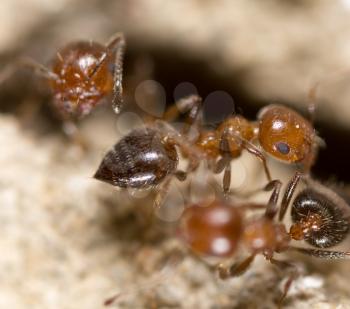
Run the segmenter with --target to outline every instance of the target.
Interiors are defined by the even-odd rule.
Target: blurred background
[[[144,1],[140,0],[124,1],[99,1],[59,0],[55,1],[33,0],[11,1],[1,0],[0,60],[3,65],[21,55],[29,56],[41,63],[48,64],[58,48],[75,39],[94,40],[103,43],[115,32],[124,31],[128,45],[125,68],[126,92],[132,93],[132,87],[144,79],[153,79],[161,83],[166,92],[166,102],[172,102],[174,91],[180,82],[189,82],[195,85],[199,94],[205,98],[214,91],[224,91],[233,97],[236,110],[253,119],[260,107],[272,102],[284,103],[296,108],[306,116],[308,91],[314,83],[326,79],[320,86],[316,117],[316,127],[329,146],[322,151],[315,171],[316,175],[325,178],[331,175],[345,182],[349,177],[348,160],[349,148],[348,144],[350,111],[348,107],[349,91],[347,87],[350,73],[349,53],[350,41],[348,34],[350,5],[347,0],[331,1],[231,1]],[[26,78],[9,80],[2,88],[0,108],[4,111],[11,111],[26,98],[38,91],[38,87],[27,81],[32,74],[27,72]],[[206,104],[206,109],[220,118],[221,109],[230,113],[232,108],[212,101]],[[28,12],[24,17],[22,11]],[[333,74],[339,71],[343,74]]]
[[[314,84],[320,81],[314,125],[327,145],[321,151],[312,173],[319,179],[345,185],[350,179],[350,167],[348,160],[350,153],[350,89],[348,85],[350,78],[350,0],[264,0],[180,0],[176,1],[156,0],[113,1],[109,0],[0,0],[0,71],[20,56],[28,56],[47,66],[58,48],[73,40],[92,40],[104,43],[116,32],[124,32],[127,42],[124,70],[126,111],[143,112],[142,102],[149,103],[146,99],[137,100],[138,92],[143,97],[150,91],[150,100],[157,98],[161,105],[170,104],[181,96],[196,92],[204,98],[205,117],[208,123],[217,123],[232,112],[237,112],[253,120],[261,107],[270,103],[282,103],[292,107],[307,117],[308,93]],[[123,132],[123,125],[117,123],[108,106],[88,117],[80,125],[84,136],[89,140],[92,151],[82,156],[63,138],[57,117],[50,108],[51,95],[46,83],[28,70],[20,69],[0,85],[0,160],[2,169],[0,187],[2,236],[0,247],[5,254],[0,259],[3,271],[0,293],[0,308],[100,308],[104,299],[126,282],[135,282],[135,269],[140,266],[146,274],[151,274],[159,258],[158,245],[135,243],[143,229],[132,230],[136,220],[125,205],[139,203],[126,198],[126,203],[113,188],[94,182],[91,178],[102,156]],[[258,299],[273,303],[273,296],[266,301],[266,289],[275,290],[271,275],[260,269],[265,284],[259,285],[252,278],[243,284],[257,294],[254,301],[249,297],[234,299],[243,288],[235,285],[235,292],[226,292],[227,287],[209,282],[210,272],[200,265],[199,269],[189,285],[186,276],[175,279],[183,289],[159,292],[167,309],[172,300],[175,308],[248,308],[259,308]],[[310,302],[331,302],[330,291],[341,290],[343,279],[336,276],[338,284],[331,288],[323,287]],[[150,308],[154,295],[148,295],[146,301],[137,303],[134,298],[123,306],[132,308]],[[130,267],[127,258],[139,252],[134,266]],[[184,274],[198,263],[190,259],[185,266]],[[301,307],[310,305],[296,300],[286,305]],[[150,87],[145,87],[147,79],[158,82]],[[347,304],[346,293],[336,296]],[[139,265],[147,256],[150,265]],[[164,249],[171,245],[162,243]],[[118,200],[120,207],[113,206]]]

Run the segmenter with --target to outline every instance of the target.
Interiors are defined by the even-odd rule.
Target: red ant
[[[350,252],[325,250],[342,242],[349,233],[350,223],[350,206],[334,192],[300,172],[296,172],[288,184],[279,207],[277,203],[281,187],[281,183],[278,179],[271,182],[264,188],[266,191],[273,190],[267,206],[250,204],[234,205],[225,199],[217,199],[211,205],[204,207],[207,203],[192,205],[185,210],[179,224],[179,234],[181,238],[190,249],[200,255],[223,257],[231,257],[243,247],[251,254],[241,262],[226,267],[221,264],[217,267],[219,275],[222,279],[242,275],[250,266],[256,255],[261,254],[271,263],[282,269],[289,269],[290,273],[288,280],[284,286],[283,293],[279,301],[279,307],[285,298],[293,280],[297,277],[298,273],[294,265],[286,261],[281,261],[274,258],[274,254],[289,251],[295,251],[318,258],[331,259],[350,259]],[[245,217],[246,210],[260,206],[266,210],[263,215],[256,217]],[[288,232],[282,221],[291,203],[292,224]],[[314,248],[302,248],[291,245],[291,239],[298,241],[304,240]],[[292,202],[299,181],[304,180],[306,186],[302,191],[297,193]]]
[[[252,122],[239,115],[232,116],[227,119],[215,130],[201,131],[199,137],[194,144],[203,152],[208,159],[214,161],[214,172],[218,173],[224,170],[223,187],[224,192],[228,192],[230,187],[230,177],[231,175],[230,162],[241,155],[242,150],[246,150],[250,153],[259,158],[262,162],[267,179],[271,182],[271,176],[266,161],[264,153],[252,143],[257,140],[265,153],[269,154],[273,157],[286,163],[302,163],[305,170],[309,170],[315,159],[317,147],[316,133],[311,123],[306,119],[293,110],[283,106],[271,104],[263,108],[258,115],[258,122]]]
[[[309,170],[314,160],[317,147],[316,134],[312,124],[296,112],[286,107],[277,105],[270,105],[260,110],[258,122],[251,122],[239,115],[234,115],[226,119],[216,130],[206,130],[200,126],[200,116],[202,99],[197,94],[179,100],[166,111],[162,120],[158,120],[152,125],[139,129],[134,130],[124,137],[106,154],[94,176],[98,180],[106,182],[118,187],[143,189],[160,185],[155,202],[156,206],[160,206],[168,190],[172,176],[176,177],[181,181],[186,179],[187,174],[196,170],[202,160],[206,160],[214,173],[219,173],[224,170],[223,183],[223,190],[226,194],[230,189],[231,178],[231,161],[241,155],[242,150],[246,150],[257,157],[262,161],[267,179],[271,182],[271,177],[266,161],[265,156],[253,142],[257,139],[264,151],[274,157],[287,163],[303,163],[305,170]],[[168,124],[178,116],[179,111],[188,111],[188,118],[181,132],[178,132]],[[177,146],[182,154],[190,160],[186,171],[177,170],[178,156]],[[199,135],[192,140],[189,136],[190,128],[196,125],[199,129]]]
[[[106,45],[91,41],[76,41],[68,44],[57,51],[56,56],[52,61],[49,69],[31,59],[27,58],[22,58],[17,61],[16,65],[10,65],[2,74],[2,81],[19,65],[31,68],[36,72],[47,79],[53,94],[53,104],[64,122],[67,135],[75,132],[75,128],[74,121],[87,115],[109,95],[113,92],[112,105],[115,112],[118,114],[122,106],[122,85],[123,59],[125,47],[125,41],[123,33],[117,33],[109,39]]]

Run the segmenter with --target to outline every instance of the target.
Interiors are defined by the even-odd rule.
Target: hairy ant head
[[[221,200],[216,200],[208,206],[198,205],[192,205],[187,208],[182,215],[179,227],[179,232],[180,236],[187,246],[196,253],[201,255],[222,257],[226,257],[231,255],[235,252],[241,236],[242,227],[242,220],[240,211],[234,207]]]
[[[51,85],[54,96],[54,101],[55,105],[61,114],[79,118],[90,113],[91,110],[108,94],[112,92],[113,86],[113,74],[108,65],[111,61],[102,61],[104,57],[108,57],[106,53],[106,47],[98,43],[81,41],[69,44],[58,51],[56,56],[52,64],[52,72],[57,75],[56,79],[50,80]]]
[[[326,248],[337,245],[339,243],[346,237],[349,231],[350,223],[349,218],[345,216],[345,215],[340,207],[326,195],[311,188],[307,188],[298,194],[293,203],[291,212],[293,223],[290,232],[293,239],[300,240],[304,239],[305,241],[314,246],[320,248]]]
[[[97,179],[111,184],[115,186],[135,188],[145,188],[157,185],[164,180],[165,177],[175,171],[178,163],[178,156],[175,146],[171,143],[167,142],[166,138],[159,132],[150,128],[134,130],[120,140],[105,156],[94,176]]]
[[[272,156],[285,162],[294,163],[302,162],[308,160],[311,155],[312,157],[315,133],[315,132],[309,121],[308,121],[296,112],[286,107],[277,105],[270,105],[262,109],[262,110],[259,114],[259,141],[264,150]]]
[[[0,77],[0,83],[11,75],[20,67],[25,67],[45,78],[48,82],[53,95],[53,103],[63,122],[64,132],[80,143],[81,140],[75,126],[75,121],[87,115],[98,105],[104,101],[107,97],[111,96],[111,104],[115,113],[119,113],[123,105],[123,90],[122,86],[123,72],[123,59],[125,47],[125,41],[123,33],[116,33],[110,38],[108,42],[104,45],[91,41],[76,41],[69,44],[58,50],[55,57],[51,62],[50,69],[32,59],[25,57],[21,57],[15,62],[8,65],[2,73]]]

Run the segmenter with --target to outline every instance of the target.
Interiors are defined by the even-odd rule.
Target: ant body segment
[[[214,172],[219,173],[224,169],[223,188],[224,192],[228,192],[230,187],[230,174],[231,176],[230,162],[241,155],[242,150],[246,150],[261,160],[262,162],[267,179],[271,182],[271,176],[266,161],[264,153],[256,146],[253,143],[257,140],[264,152],[279,160],[289,164],[296,163],[303,163],[305,171],[309,170],[314,161],[317,147],[316,134],[312,124],[306,119],[293,110],[283,106],[271,104],[263,108],[258,115],[258,122],[249,121],[240,115],[234,115],[228,118],[215,130],[201,132],[195,144],[205,155],[210,160],[214,160]]]
[[[169,187],[173,175],[181,181],[185,180],[190,169],[183,171],[177,169],[179,158],[178,152],[176,146],[189,157],[199,156],[198,152],[191,146],[185,137],[188,129],[184,128],[180,134],[164,121],[156,121],[154,124],[147,127],[133,130],[125,136],[106,154],[94,176],[97,179],[122,188],[128,188],[145,189],[159,185],[155,204],[160,205]],[[201,102],[201,98],[197,96],[194,95],[178,100],[177,105],[186,110],[190,110],[187,122],[190,126],[197,116]]]
[[[200,124],[201,120],[200,116],[202,99],[198,95],[193,95],[180,100],[166,111],[162,120],[155,121],[158,126],[161,122],[162,129],[158,127],[156,135],[152,124],[147,128],[134,130],[123,138],[106,154],[94,176],[97,179],[122,188],[130,188],[143,189],[153,187],[161,184],[157,194],[156,205],[159,206],[167,192],[170,184],[170,179],[175,175],[179,180],[184,180],[187,174],[196,170],[201,161],[205,160],[212,171],[218,173],[224,171],[223,182],[223,190],[226,194],[230,189],[231,178],[231,161],[241,155],[243,149],[261,159],[267,179],[271,182],[271,177],[264,154],[254,143],[257,139],[264,151],[274,157],[287,163],[305,163],[305,170],[309,169],[314,160],[317,147],[315,140],[316,134],[310,122],[291,109],[277,105],[269,105],[260,112],[258,122],[252,122],[239,115],[234,115],[226,119],[216,130],[206,130]],[[168,124],[177,117],[180,111],[188,112],[188,118],[180,133]],[[186,172],[177,171],[178,155],[176,146],[189,161]],[[194,139],[189,137],[190,128],[197,126],[199,133]]]
[[[64,122],[66,134],[75,133],[75,121],[87,115],[109,95],[113,92],[112,102],[112,106],[115,112],[119,113],[123,103],[122,96],[122,87],[123,59],[125,47],[125,41],[123,33],[117,33],[110,38],[106,46],[92,41],[76,41],[68,44],[57,51],[56,56],[52,60],[49,69],[29,58],[20,58],[15,65],[9,66],[3,73],[2,80],[12,73],[15,67],[22,66],[31,68],[37,73],[47,79],[53,95],[53,105]]]
[[[217,199],[209,206],[203,207],[199,204],[189,206],[184,212],[179,225],[179,236],[191,250],[200,255],[223,257],[231,257],[242,247],[246,248],[250,255],[243,261],[226,267],[221,264],[218,268],[219,276],[223,279],[242,275],[249,267],[257,254],[261,254],[270,262],[280,268],[290,270],[290,275],[285,285],[279,304],[280,305],[286,296],[292,282],[299,275],[294,265],[286,261],[281,261],[274,258],[274,254],[289,251],[295,251],[318,258],[331,259],[350,259],[350,252],[326,250],[343,241],[349,233],[350,225],[350,206],[334,192],[303,174],[297,172],[288,184],[279,207],[277,203],[281,187],[281,183],[278,179],[271,182],[264,188],[266,191],[273,190],[266,208],[262,205],[246,204],[234,206],[226,200]],[[255,208],[261,206],[266,210],[262,216],[246,218],[245,213],[248,209]],[[282,223],[289,206],[291,206],[292,224],[288,232],[284,223]],[[291,244],[291,240],[299,241],[304,240],[313,248],[296,247]],[[297,186],[301,179],[307,184],[304,189],[297,193],[293,201]]]

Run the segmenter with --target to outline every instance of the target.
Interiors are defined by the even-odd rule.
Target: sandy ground
[[[0,142],[3,146],[0,155],[1,172],[0,183],[0,232],[2,236],[0,240],[1,255],[0,308],[102,308],[103,300],[117,292],[122,292],[123,296],[115,307],[126,308],[274,308],[285,274],[277,271],[262,259],[258,259],[250,270],[242,277],[227,281],[218,281],[214,272],[198,259],[190,255],[174,237],[173,231],[168,227],[172,224],[160,222],[149,232],[135,214],[140,208],[150,206],[150,199],[132,198],[90,178],[108,145],[115,137],[91,141],[89,153],[82,154],[77,147],[69,143],[58,134],[39,138],[20,127],[16,119],[10,116],[2,116],[0,120]],[[349,272],[348,264],[344,262],[329,263],[289,256],[306,274],[296,281],[286,302],[286,308],[350,308],[346,285]],[[93,133],[104,136],[108,121],[99,126],[98,121],[90,120],[82,127],[87,137],[93,137]],[[184,253],[185,259],[176,266],[167,267],[165,275],[160,276],[159,271],[171,257],[176,248]],[[114,126],[112,118],[108,126]],[[135,287],[142,288],[136,293]],[[153,284],[160,280],[162,284]]]
[[[108,114],[97,113],[80,126],[90,148],[85,153],[64,138],[59,129],[43,135],[32,129],[41,123],[23,126],[15,116],[0,114],[0,251],[0,308],[64,308],[103,308],[103,302],[117,291],[123,294],[115,308],[208,308],[212,309],[245,308],[274,308],[286,276],[259,258],[243,277],[221,282],[207,264],[190,254],[174,236],[174,223],[157,220],[150,229],[143,218],[152,204],[152,193],[141,199],[143,194],[134,192],[121,192],[110,186],[97,182],[92,177],[103,155],[121,134],[125,134],[125,124]],[[87,0],[0,0],[0,40],[1,66],[17,55],[28,55],[44,64],[55,52],[57,47],[73,39],[95,39],[102,42],[116,31],[124,31],[128,40],[129,50],[135,53],[161,50],[167,54],[169,59],[192,59],[210,71],[211,79],[225,80],[225,89],[243,91],[256,105],[272,102],[287,102],[305,111],[308,91],[313,83],[339,70],[344,70],[345,75],[337,75],[321,86],[316,120],[325,122],[328,126],[349,129],[350,119],[348,80],[350,37],[349,0],[296,1],[196,0],[164,1],[160,0],[108,1]],[[349,278],[350,274],[349,262],[327,262],[291,255],[280,257],[293,260],[304,274],[295,282],[285,303],[285,308],[350,308]],[[256,161],[245,156],[234,168],[233,183],[242,188],[251,187],[264,178]],[[159,273],[176,250],[180,250],[185,257],[181,263],[167,267],[164,276]],[[285,180],[291,171],[276,163],[273,175]],[[187,81],[185,66],[181,81]]]

